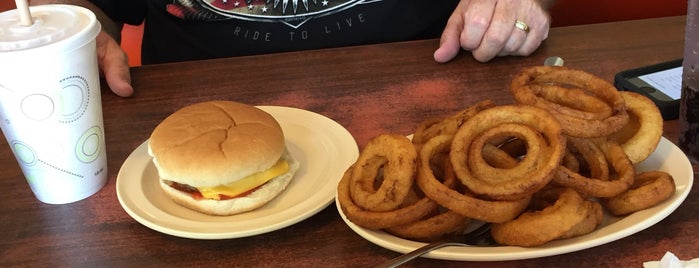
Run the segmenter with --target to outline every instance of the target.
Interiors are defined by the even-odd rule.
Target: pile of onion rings
[[[554,240],[584,235],[594,231],[602,222],[604,213],[614,216],[624,216],[656,205],[671,197],[676,189],[671,175],[661,171],[638,172],[634,165],[646,159],[656,148],[662,134],[662,118],[656,106],[644,96],[628,92],[620,92],[600,78],[585,72],[564,67],[537,67],[524,68],[514,77],[511,86],[517,104],[497,105],[487,99],[443,118],[426,120],[418,125],[411,140],[402,135],[390,134],[378,135],[367,144],[354,164],[348,169],[338,185],[337,199],[343,212],[350,221],[362,227],[384,231],[403,238],[419,241],[434,241],[465,230],[472,221],[493,223],[491,233],[495,241],[502,245],[532,247]]]

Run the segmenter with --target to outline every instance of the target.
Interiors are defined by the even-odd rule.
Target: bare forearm
[[[119,42],[121,36],[121,32],[122,24],[114,21],[98,7],[90,2],[85,0],[30,0],[30,5],[57,4],[67,4],[81,6],[89,9],[94,12],[97,18],[100,22],[103,30],[111,36],[118,42]]]

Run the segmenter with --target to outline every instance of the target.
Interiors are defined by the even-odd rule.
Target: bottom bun
[[[190,194],[178,190],[166,184],[164,180],[160,179],[160,186],[164,191],[175,203],[193,210],[212,215],[218,215],[222,216],[238,214],[256,209],[264,205],[273,199],[283,191],[292,179],[300,164],[286,151],[282,157],[289,163],[289,171],[272,179],[257,189],[253,192],[246,196],[223,200],[201,199],[199,200],[192,198]]]

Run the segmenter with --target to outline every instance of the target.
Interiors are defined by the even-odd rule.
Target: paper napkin
[[[660,261],[649,261],[644,263],[643,267],[646,268],[699,268],[699,258],[686,261],[683,261],[678,258],[671,252],[667,252]]]

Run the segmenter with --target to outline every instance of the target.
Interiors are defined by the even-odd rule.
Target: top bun
[[[177,111],[162,121],[151,134],[148,148],[161,178],[197,187],[211,187],[233,182],[255,173],[268,169],[276,163],[285,151],[284,135],[278,122],[269,114],[253,106],[231,101],[209,101],[185,107]]]

